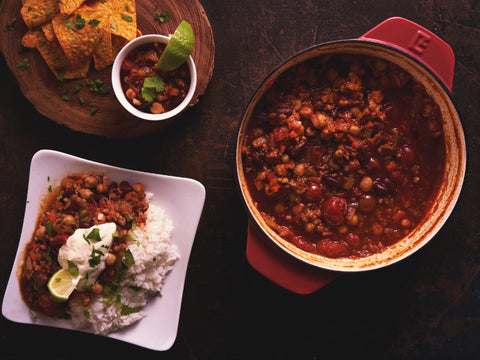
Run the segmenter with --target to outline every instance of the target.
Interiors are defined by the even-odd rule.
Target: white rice
[[[163,210],[157,206],[150,204],[147,214],[147,218],[145,227],[137,226],[131,235],[136,241],[129,246],[135,263],[125,271],[119,292],[105,299],[105,295],[101,294],[93,297],[87,306],[71,301],[69,311],[74,327],[80,329],[89,329],[95,333],[105,335],[132,324],[141,319],[146,315],[142,310],[122,316],[122,309],[135,308],[140,308],[146,305],[149,299],[161,292],[166,277],[173,268],[174,264],[179,257],[176,247],[170,243],[171,233],[173,229],[172,223]]]

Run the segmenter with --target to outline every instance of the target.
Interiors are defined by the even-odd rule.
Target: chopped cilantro
[[[73,276],[77,276],[79,274],[79,270],[77,265],[73,262],[71,260],[67,260],[68,266],[68,272]]]
[[[141,311],[141,307],[130,307],[127,305],[122,305],[121,311],[121,315],[127,315]]]
[[[170,18],[170,14],[166,11],[165,11],[160,14],[156,13],[155,14],[155,20],[161,23],[163,23],[169,20]]]
[[[76,83],[75,87],[73,91],[75,93],[76,93],[82,89],[83,85],[80,83]]]
[[[29,62],[28,58],[24,58],[20,63],[16,64],[16,67],[22,70],[24,70],[28,69],[30,65]]]
[[[67,95],[63,94],[60,99],[63,101],[69,102],[70,100]]]
[[[97,113],[98,109],[97,107],[91,107],[90,110],[90,116],[93,116]]]
[[[84,310],[84,315],[86,319],[90,319],[90,313],[86,310]]]
[[[123,14],[121,14],[121,17],[128,22],[133,22],[133,18],[131,16]]]
[[[100,264],[101,260],[101,256],[105,255],[104,254],[103,252],[94,248],[93,249],[89,259],[88,260],[90,267],[94,268],[95,267]]]
[[[95,19],[91,19],[88,23],[88,25],[93,26],[91,27],[97,26],[100,22],[99,20]]]
[[[160,92],[164,90],[164,80],[160,76],[156,75],[153,77],[146,77],[144,80],[143,86],[141,92],[142,97],[148,102],[154,101],[153,100],[158,92]]]
[[[113,21],[110,22],[110,26],[113,30],[117,31],[118,29],[116,25]]]
[[[90,233],[86,236],[86,239],[90,239],[94,240],[98,242],[101,241],[100,232],[99,228],[93,228]]]
[[[16,17],[15,17],[10,21],[8,21],[3,30],[5,31],[3,32],[12,31],[16,30],[16,24],[15,26],[16,21]]]
[[[91,91],[97,94],[104,95],[110,93],[110,87],[105,86],[104,87],[103,82],[101,79],[97,79],[93,81],[88,79],[84,79],[87,85],[90,90]]]
[[[125,258],[121,260],[126,266],[135,264],[134,257],[133,259],[133,255],[130,250],[130,249],[127,248],[125,251]]]

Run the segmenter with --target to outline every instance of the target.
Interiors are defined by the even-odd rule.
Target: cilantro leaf
[[[146,77],[144,80],[143,86],[141,91],[142,97],[148,102],[152,102],[155,97],[157,95],[155,94],[164,90],[164,80],[160,76],[156,75],[152,77]]]
[[[77,265],[73,262],[71,260],[67,260],[68,266],[68,272],[73,276],[77,276],[79,274],[79,270]]]

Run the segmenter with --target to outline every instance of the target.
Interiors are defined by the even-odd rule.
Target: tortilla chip
[[[112,34],[111,39],[112,37],[112,61],[113,61],[123,47],[124,46],[126,45],[127,41],[127,40],[122,37]]]
[[[96,70],[100,71],[113,63],[112,35],[109,31],[105,30],[102,36],[100,41],[95,48],[93,52],[94,65]]]
[[[24,47],[32,48],[36,48],[38,44],[42,41],[46,41],[46,39],[41,29],[37,28],[33,28],[35,29],[30,29],[22,38],[21,42]]]
[[[26,0],[21,9],[21,14],[24,20],[26,25],[30,28],[41,25],[51,20],[55,15],[59,13],[58,0]]]
[[[56,15],[52,21],[55,34],[66,55],[73,67],[81,67],[92,55],[94,49],[100,41],[103,34],[108,25],[109,15],[101,12],[100,10],[91,9],[83,5],[69,16],[61,14]]]
[[[48,41],[52,41],[56,39],[55,33],[54,31],[52,22],[50,22],[43,24],[41,27]]]
[[[65,15],[69,15],[75,11],[78,8],[86,1],[84,0],[59,0],[58,2],[59,8],[61,13]]]
[[[37,46],[38,50],[51,70],[59,80],[67,79],[82,78],[86,77],[90,65],[91,57],[81,66],[77,68],[73,68],[70,63],[58,41],[59,40],[46,41],[46,37],[44,37],[45,41],[42,46]]]
[[[135,0],[112,0],[104,4],[110,7],[112,16],[110,22],[111,33],[122,37],[129,41],[134,39],[137,35],[136,14]]]

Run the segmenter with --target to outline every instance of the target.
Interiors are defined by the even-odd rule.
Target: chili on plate
[[[104,286],[115,283],[122,271],[122,265],[129,242],[135,240],[130,238],[129,231],[138,225],[145,223],[148,206],[144,186],[139,183],[131,184],[126,181],[117,182],[109,181],[108,177],[100,174],[86,173],[79,175],[70,175],[61,180],[61,185],[55,188],[49,188],[49,195],[46,199],[43,209],[38,217],[36,227],[32,238],[26,247],[20,277],[20,287],[23,299],[31,310],[55,317],[66,316],[68,302],[56,302],[51,295],[47,287],[47,282],[54,273],[61,268],[57,259],[59,251],[76,229],[81,228],[88,228],[96,225],[112,222],[116,224],[117,234],[108,250],[106,267],[96,283],[83,291],[75,291],[72,296],[87,304],[93,294],[99,294],[104,290]]]

